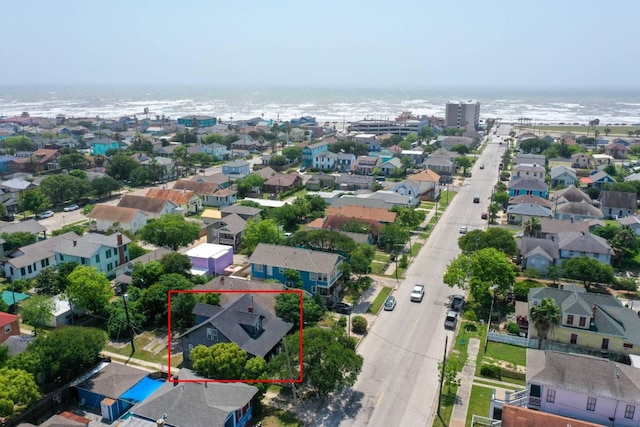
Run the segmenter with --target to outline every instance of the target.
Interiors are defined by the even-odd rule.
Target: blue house
[[[94,156],[97,155],[105,155],[110,150],[118,150],[121,148],[121,144],[119,141],[101,140],[91,142],[92,148],[91,154]]]
[[[95,233],[88,233],[84,235],[72,238],[66,238],[57,244],[54,250],[56,263],[58,265],[64,262],[75,262],[80,265],[84,265],[96,268],[99,271],[104,273],[110,278],[115,277],[115,272],[118,266],[125,264],[130,260],[128,245],[131,241],[128,237],[124,236],[120,233],[106,235]]]
[[[235,160],[226,163],[222,165],[222,175],[233,175],[244,176],[248,175],[251,171],[250,170],[250,163],[243,160]]]
[[[207,144],[202,144],[201,148],[203,153],[215,156],[219,159],[224,159],[229,153],[228,149],[224,146],[217,143]]]
[[[15,158],[11,156],[0,156],[0,173],[5,173],[9,172],[9,166],[10,162]]]
[[[313,159],[319,154],[328,151],[329,144],[326,142],[320,142],[312,144],[303,147],[302,152],[302,168],[309,168],[313,166]]]
[[[534,195],[546,199],[548,195],[548,186],[544,181],[537,178],[521,177],[514,177],[509,183],[509,191],[510,197],[513,197],[523,195]]]
[[[285,275],[285,270],[294,270],[299,272],[303,285],[303,289],[313,295],[321,295],[328,304],[336,302],[338,298],[338,294],[342,288],[341,283],[342,272],[339,267],[345,258],[338,254],[294,247],[260,243],[249,259],[251,266],[252,279],[263,280],[274,279],[294,288],[296,284],[289,282]]]
[[[212,127],[216,125],[217,121],[215,117],[200,115],[191,115],[187,116],[181,117],[177,119],[177,124],[189,127],[197,127],[199,128]]]

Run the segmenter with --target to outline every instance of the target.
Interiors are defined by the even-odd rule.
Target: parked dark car
[[[353,308],[351,304],[343,302],[339,302],[330,308],[334,311],[338,313],[345,314],[350,314]]]
[[[14,221],[15,218],[13,213],[7,213],[9,214],[0,217],[0,221],[10,222]]]

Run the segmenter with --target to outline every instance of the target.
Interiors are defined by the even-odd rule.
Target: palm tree
[[[628,131],[627,132],[628,136],[631,137],[634,135],[634,131],[630,130]]]
[[[614,251],[614,262],[619,265],[627,252],[632,251],[636,248],[637,235],[630,226],[622,226],[616,230],[613,238],[608,242]]]
[[[542,349],[542,341],[547,339],[548,333],[557,325],[561,315],[560,309],[553,299],[549,298],[544,298],[540,305],[531,307],[529,315],[531,321],[536,329],[538,337],[538,349]]]
[[[634,132],[636,137],[640,137],[640,130],[638,129],[637,128]]]
[[[605,136],[607,136],[608,137],[611,132],[611,129],[609,127],[605,127],[604,130]]]
[[[538,235],[541,230],[541,224],[539,218],[535,217],[531,217],[529,220],[524,223],[524,233],[529,237],[538,237]]]

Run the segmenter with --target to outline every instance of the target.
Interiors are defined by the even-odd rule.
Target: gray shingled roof
[[[344,258],[340,255],[333,253],[317,251],[295,247],[260,243],[249,259],[249,263],[254,264],[258,264],[315,273],[328,273],[332,271],[339,262]]]
[[[607,207],[623,209],[627,210],[628,209],[635,210],[637,207],[637,194],[630,192],[608,191],[602,191],[599,198],[602,207]]]
[[[66,239],[60,242],[55,248],[55,252],[67,255],[85,258],[89,258],[93,255],[103,246],[114,248],[118,248],[117,238],[117,234],[108,235],[104,235],[96,233],[89,233],[74,239]],[[123,244],[127,244],[132,241],[127,236],[122,235]]]
[[[554,204],[550,201],[539,196],[531,195],[521,195],[519,196],[515,196],[510,198],[508,203],[509,205],[526,204],[534,204],[550,208],[552,208]]]
[[[224,427],[227,416],[247,404],[259,392],[255,386],[239,383],[204,383],[190,382],[173,384],[169,381],[155,393],[150,396],[147,400],[132,409],[134,415],[154,422],[166,415],[165,426],[212,427]]]
[[[554,179],[566,173],[574,178],[576,178],[576,173],[575,169],[568,167],[564,165],[554,166],[550,171],[550,175],[551,179]]]
[[[88,390],[100,395],[114,399],[118,399],[123,394],[148,375],[148,372],[125,365],[110,363],[88,379],[77,386],[80,389]]]
[[[599,397],[627,402],[636,402],[640,400],[640,369],[601,358],[573,353],[562,353],[544,350],[527,349],[527,383],[537,384],[554,389],[565,390],[588,396]]]
[[[537,178],[520,177],[516,177],[511,179],[508,186],[509,189],[516,188],[522,190],[537,190],[546,191],[548,188],[547,184],[542,180]]]
[[[138,209],[144,212],[156,213],[160,213],[163,209],[167,203],[177,207],[174,203],[168,200],[161,199],[150,197],[134,195],[124,195],[118,204],[119,207]]]
[[[237,214],[234,213],[226,216],[212,223],[212,225],[217,224],[225,224],[216,230],[224,230],[230,233],[235,234],[242,232],[246,226],[246,221],[241,217]]]
[[[538,248],[548,255],[552,259],[554,260],[559,258],[559,254],[558,243],[550,239],[535,238],[529,237],[523,237],[519,243],[520,251],[524,258],[528,258],[534,255],[539,252],[534,252]]]
[[[0,221],[0,233],[28,232],[32,234],[37,234],[42,233],[48,230],[37,221],[33,219],[29,219],[29,220],[17,222],[6,222]]]
[[[589,230],[589,223],[586,221],[577,221],[563,220],[547,218],[540,218],[541,233],[548,234],[555,234],[566,231],[583,232],[581,231],[588,232]]]
[[[573,232],[570,231],[558,233],[558,245],[561,250],[568,250],[578,252],[594,253],[599,254],[613,255],[613,250],[604,238],[592,234],[587,232]]]
[[[557,191],[552,194],[550,198],[560,205],[561,203],[572,202],[586,202],[591,203],[591,198],[584,192],[577,188],[573,184],[561,190]]]
[[[587,216],[595,218],[604,218],[602,211],[598,208],[594,206],[589,203],[583,202],[570,202],[559,205],[555,208],[556,213],[568,214],[572,215]]]
[[[252,207],[248,206],[238,205],[232,205],[224,207],[219,209],[221,213],[235,213],[241,215],[254,216],[262,212],[262,209]]]
[[[56,247],[63,242],[76,240],[80,238],[75,232],[68,232],[63,234],[46,239],[21,248],[13,252],[12,255],[22,253],[22,255],[15,257],[10,257],[7,262],[16,268],[21,268],[54,256]]]
[[[588,178],[592,180],[592,182],[596,182],[602,180],[606,182],[617,182],[615,179],[605,172],[603,171],[599,171],[595,173],[589,176],[590,177]]]
[[[535,204],[526,204],[522,204],[512,205],[508,206],[507,211],[508,214],[519,215],[531,216],[542,217],[548,217],[552,216],[552,211],[550,208],[542,206]]]

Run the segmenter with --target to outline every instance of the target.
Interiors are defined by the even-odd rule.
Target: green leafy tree
[[[283,227],[288,230],[294,229],[297,223],[301,221],[301,214],[300,207],[296,205],[290,204],[286,204],[282,206],[269,211],[269,217],[274,219],[277,223]]]
[[[196,296],[196,301],[200,303],[217,306],[220,306],[220,293],[214,292],[216,293],[210,292],[206,292],[204,293],[198,293]]]
[[[32,296],[20,304],[20,312],[23,322],[33,327],[34,329],[34,335],[37,335],[38,329],[47,325],[52,318],[55,307],[53,300],[49,297],[42,295],[32,295]]]
[[[13,154],[19,151],[35,151],[36,146],[32,139],[24,135],[19,136],[14,136],[8,137],[3,140],[3,144],[5,148],[9,150]]]
[[[589,257],[574,257],[562,260],[561,267],[565,277],[571,279],[583,282],[585,288],[588,288],[594,284],[598,283],[611,284],[614,280],[614,273],[613,269],[610,265],[604,264],[593,258]]]
[[[173,290],[189,290],[193,288],[193,283],[184,277],[178,274],[166,274],[155,284],[144,290],[141,296],[141,308],[148,322],[156,324],[166,324],[168,316],[168,291]],[[191,310],[186,314],[182,312],[183,307],[192,302],[188,298],[184,301],[178,301],[181,297],[178,295],[172,295],[172,310],[180,304],[180,310],[172,312],[172,320],[186,325],[191,319]],[[195,305],[195,298],[192,304]]]
[[[544,298],[538,306],[534,306],[530,308],[529,317],[537,332],[538,340],[538,349],[542,349],[542,342],[547,339],[548,334],[558,323],[561,316],[560,308],[558,307],[553,299],[549,298]]]
[[[71,225],[66,225],[59,229],[55,230],[52,232],[52,236],[56,236],[70,232],[73,232],[79,236],[83,235],[86,229],[81,225],[77,224],[69,224]]]
[[[463,156],[455,158],[455,162],[458,168],[463,168],[463,174],[466,174],[467,170],[471,167],[472,164],[470,159],[467,157]]]
[[[265,180],[260,175],[254,174],[250,174],[243,178],[236,181],[237,189],[239,198],[244,198],[249,193],[256,190],[263,190]]]
[[[517,244],[511,233],[505,229],[492,227],[485,231],[478,229],[470,231],[458,239],[458,244],[461,250],[466,253],[472,253],[478,250],[486,248],[494,248],[509,256],[517,255],[518,251]]]
[[[237,343],[219,343],[208,347],[202,345],[198,345],[191,351],[190,356],[193,368],[196,373],[205,377],[215,379],[226,380],[241,379],[247,362],[247,353],[239,347]]]
[[[346,254],[356,249],[357,245],[351,237],[337,231],[333,230],[317,229],[319,230],[303,230],[296,232],[293,236],[288,239],[287,244],[291,246],[299,246],[317,250],[332,252],[340,252]]]
[[[451,150],[457,153],[461,156],[465,156],[470,153],[470,148],[467,146],[463,144],[459,144],[452,147]]]
[[[33,375],[25,371],[17,369],[2,368],[0,371],[0,400],[5,403],[0,405],[0,416],[8,416],[13,414],[14,406],[26,407],[36,402],[41,398],[41,394],[35,381]]]
[[[96,268],[82,265],[75,268],[68,277],[69,283],[66,289],[67,294],[70,302],[75,305],[86,309],[95,314],[104,314],[109,301],[114,294],[109,280],[104,273],[99,272]]]
[[[300,298],[298,293],[282,292],[276,296],[275,312],[278,317],[285,321],[294,324],[293,329],[298,328],[300,321]],[[322,317],[326,311],[314,298],[305,294],[302,299],[303,303],[303,313],[305,325],[315,325]]]
[[[8,252],[18,248],[32,244],[37,241],[37,236],[29,232],[19,232],[7,233],[3,233],[0,235],[5,241],[4,246],[4,250]]]
[[[106,173],[113,178],[117,180],[128,180],[130,177],[130,175],[137,166],[138,168],[138,164],[135,159],[127,155],[117,154],[112,157],[109,161],[106,168]]]
[[[161,258],[160,262],[163,268],[165,274],[177,273],[188,277],[190,276],[190,272],[192,265],[191,259],[186,255],[182,254],[178,252],[172,252],[167,254],[166,254]]]
[[[400,247],[406,244],[410,236],[410,231],[398,223],[391,223],[382,227],[379,238],[379,246],[390,251],[396,251]]]
[[[145,264],[141,262],[135,262],[131,273],[132,283],[135,286],[141,289],[145,289],[158,282],[161,277],[165,274],[164,267],[160,261],[151,261]]]
[[[63,283],[57,270],[55,267],[48,267],[43,269],[35,279],[35,288],[37,293],[41,295],[49,296],[53,296],[58,294],[66,290],[62,288]]]
[[[284,234],[283,234],[274,220],[270,219],[261,220],[257,219],[252,219],[246,222],[242,245],[245,252],[251,254],[255,250],[259,243],[276,244],[280,244],[284,243]]]
[[[438,362],[438,372],[439,380],[443,381],[447,388],[447,392],[450,393],[452,385],[456,387],[460,385],[459,371],[455,360],[450,358],[447,361],[446,365],[444,369],[444,378],[442,378],[443,366],[442,361]]]
[[[129,255],[131,260],[134,260],[145,254],[149,252],[148,250],[142,247],[135,242],[131,242],[129,245]]]
[[[401,224],[410,229],[415,229],[425,220],[426,216],[426,212],[424,211],[406,207],[396,206],[391,209],[392,212],[396,212],[396,222],[400,222]]]
[[[91,185],[87,179],[79,178],[69,174],[60,174],[58,175],[51,175],[45,178],[41,183],[39,187],[48,200],[54,203],[63,203],[69,201],[77,202],[81,199],[89,196],[92,192]]]
[[[171,250],[176,251],[181,247],[186,246],[190,244],[199,237],[200,231],[200,227],[196,224],[185,219],[182,215],[176,214],[165,214],[159,218],[151,220],[140,230],[138,235],[141,240],[158,246],[165,246],[170,248]]]
[[[73,152],[75,153],[65,154],[60,157],[58,161],[60,168],[69,170],[76,169],[86,169],[89,163],[89,159],[83,154],[78,152]]]
[[[282,150],[282,155],[286,158],[288,162],[293,162],[302,158],[302,148],[301,148],[297,146],[290,146],[292,147],[287,147]]]
[[[215,144],[213,143],[217,144],[224,145],[224,138],[222,135],[218,134],[210,134],[206,136],[202,139],[202,143],[206,145]]]
[[[623,225],[617,229],[613,237],[608,241],[614,251],[613,264],[616,265],[621,265],[626,260],[632,260],[638,252],[640,245],[640,239],[638,239],[638,235],[628,226]]]
[[[108,175],[106,176],[93,179],[90,184],[94,193],[96,197],[101,198],[105,196],[111,195],[115,191],[119,191],[122,187],[122,183]]]
[[[499,204],[503,208],[507,206],[510,198],[509,193],[505,191],[501,191],[499,192],[495,192],[493,196],[493,200],[494,202]]]
[[[19,206],[22,212],[29,211],[35,213],[39,212],[44,209],[50,204],[49,200],[45,197],[40,188],[33,189],[27,190],[20,194],[19,199]]]
[[[303,392],[315,393],[324,397],[333,392],[339,392],[345,388],[354,384],[362,368],[363,358],[355,352],[355,342],[346,336],[344,330],[332,330],[313,327],[305,329],[302,336],[303,344],[303,353],[302,360],[303,372],[301,388]],[[281,379],[291,379],[289,365],[293,367],[295,379],[301,375],[298,370],[300,364],[298,348],[300,344],[300,332],[288,336],[284,339],[286,351],[270,360],[268,366],[270,377]]]

